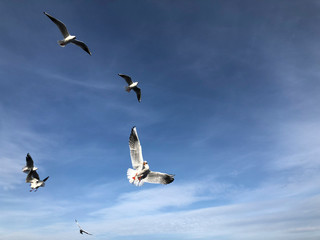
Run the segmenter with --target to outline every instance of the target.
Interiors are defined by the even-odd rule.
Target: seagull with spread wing
[[[142,153],[142,149],[140,143],[137,132],[136,127],[132,127],[129,139],[129,143],[130,153],[132,164],[133,169],[129,168],[127,171],[127,175],[129,182],[138,186],[142,186],[145,182],[149,183],[162,184],[168,184],[174,181],[174,175],[169,174],[165,173],[157,172],[150,171],[147,161],[143,161]]]
[[[39,187],[44,187],[45,185],[46,180],[50,177],[49,176],[42,180],[40,180],[40,178],[37,172],[31,169],[26,178],[26,183],[30,183],[30,187],[31,187],[30,191],[31,193],[34,189],[35,193]]]
[[[75,221],[78,226],[80,230],[80,234],[86,233],[88,235],[94,235],[90,233],[89,233],[82,229],[77,220],[75,218]]]
[[[26,160],[26,166],[22,168],[22,171],[25,173],[29,173],[30,170],[33,170],[35,171],[39,168],[35,167],[34,166],[34,162],[32,158],[29,153],[27,153]]]
[[[61,32],[64,38],[63,40],[59,40],[58,43],[61,47],[66,47],[64,46],[71,42],[72,43],[80,47],[90,55],[91,55],[91,53],[89,49],[85,43],[78,40],[76,40],[76,36],[74,36],[70,35],[64,23],[55,18],[48,14],[49,13],[44,12],[44,14],[50,18],[52,22],[54,22],[57,26]]]
[[[139,82],[133,82],[131,78],[131,77],[128,76],[123,74],[117,74],[121,77],[124,78],[128,85],[128,86],[125,87],[126,91],[129,92],[132,90],[134,90],[137,96],[138,101],[141,102],[141,89],[137,87],[138,83]]]

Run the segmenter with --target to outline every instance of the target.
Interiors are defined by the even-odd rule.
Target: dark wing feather
[[[29,172],[26,178],[26,183],[28,183],[32,181],[33,177],[33,171],[29,171]]]
[[[49,177],[50,176],[47,177],[41,181],[45,182]]]
[[[70,35],[64,23],[53,17],[52,16],[45,12],[42,12],[47,16],[57,25],[61,32],[64,38],[68,37]]]
[[[34,163],[32,158],[29,153],[28,153],[26,157],[26,166],[31,169],[33,169],[34,165]]]
[[[132,78],[128,76],[123,74],[117,74],[121,77],[124,78],[128,85],[131,85],[133,83],[131,79]]]
[[[85,43],[81,41],[73,39],[72,41],[71,39],[71,42],[80,47],[90,55],[91,55],[91,53],[89,49]]]
[[[88,235],[92,235],[92,234],[87,232],[84,230],[82,230],[82,232],[88,234]]]
[[[151,171],[148,175],[144,180],[144,181],[149,183],[164,184],[168,184],[174,181],[174,175],[163,173],[157,172],[153,172]]]
[[[32,172],[32,177],[38,180],[40,180],[40,178],[37,172],[32,170],[29,172]]]
[[[137,134],[136,127],[134,127],[131,129],[131,133],[129,138],[129,142],[130,154],[133,168],[136,169],[140,167],[141,169],[143,165],[143,163],[142,150],[139,139]]]
[[[138,101],[141,102],[141,89],[137,87],[134,87],[133,89],[136,93]]]

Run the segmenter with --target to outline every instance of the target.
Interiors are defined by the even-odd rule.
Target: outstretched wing
[[[70,35],[64,23],[53,17],[52,16],[45,12],[42,12],[47,16],[57,25],[61,32],[64,38],[68,37]]]
[[[142,150],[138,136],[136,129],[136,127],[134,127],[131,129],[131,133],[129,138],[129,142],[130,154],[133,168],[135,169],[144,167],[143,166],[143,163]]]
[[[174,181],[174,175],[163,173],[157,172],[153,172],[151,171],[147,176],[147,177],[143,179],[145,182],[159,184],[168,184]]]
[[[88,47],[84,42],[74,39],[72,40],[71,41],[71,42],[80,47],[90,55],[91,55],[91,53]]]
[[[32,158],[29,153],[27,153],[26,160],[26,165],[29,169],[33,169],[34,165],[33,159]]]
[[[121,77],[124,78],[128,85],[131,85],[133,82],[131,78],[131,77],[128,76],[123,74],[117,74]]]
[[[133,89],[136,93],[138,101],[141,102],[141,89],[137,87],[134,87]]]
[[[75,221],[79,228],[82,229],[77,220],[75,218]]]

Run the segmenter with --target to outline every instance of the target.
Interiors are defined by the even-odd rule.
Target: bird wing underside
[[[71,41],[71,42],[80,47],[90,55],[91,55],[91,53],[88,47],[84,42],[74,39],[72,40]]]
[[[133,127],[129,138],[129,143],[130,153],[133,169],[142,168],[143,164],[142,150],[139,139],[137,134],[136,127]]]
[[[127,76],[129,75],[121,74],[117,74],[120,76],[123,78],[124,78],[128,85],[131,85],[133,82],[131,78],[132,77]]]
[[[141,102],[141,89],[137,87],[134,87],[133,89],[136,93],[138,101]]]
[[[152,170],[144,180],[145,182],[159,184],[168,184],[174,181],[174,175],[158,172],[152,172]]]
[[[64,38],[68,37],[70,35],[64,23],[48,14],[49,13],[44,12],[44,14],[50,18],[52,22],[54,22],[57,26],[61,32]]]
[[[34,163],[32,158],[29,153],[28,153],[26,157],[26,166],[31,169],[34,167]]]

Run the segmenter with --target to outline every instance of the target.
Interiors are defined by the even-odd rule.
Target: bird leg
[[[132,176],[133,180],[136,180],[137,174],[136,172],[136,174],[133,178]]]

